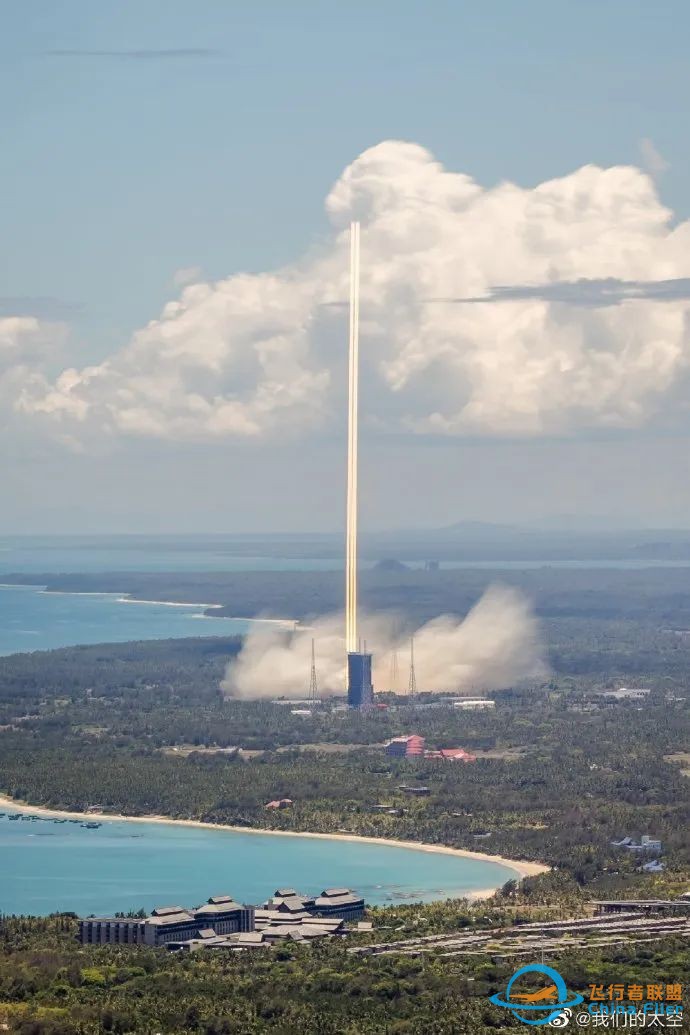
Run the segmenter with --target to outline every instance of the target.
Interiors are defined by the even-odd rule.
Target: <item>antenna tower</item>
[[[417,694],[417,689],[414,658],[414,637],[412,637],[410,641],[410,668],[408,690],[409,703],[414,706]]]
[[[391,692],[397,692],[399,683],[399,671],[397,647],[395,645],[392,649],[391,657],[389,683]]]
[[[313,638],[311,641],[311,664],[310,681],[308,698],[311,705],[316,705],[318,698],[318,693],[317,678],[315,660],[315,642]]]

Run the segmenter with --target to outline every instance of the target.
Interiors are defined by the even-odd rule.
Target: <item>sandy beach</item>
[[[310,838],[364,843],[410,849],[423,852],[450,855],[461,858],[500,864],[513,870],[519,879],[548,872],[550,868],[545,865],[528,861],[507,859],[501,856],[440,845],[348,834],[269,830],[211,823],[196,820],[178,819],[157,815],[134,817],[120,814],[96,812],[72,812],[31,805],[0,794],[0,807],[9,807],[45,817],[68,818],[90,820],[115,820],[136,823],[149,823],[172,824],[203,829],[224,830],[237,833],[266,836]],[[493,887],[474,892],[467,896],[474,900],[492,895],[497,887]]]

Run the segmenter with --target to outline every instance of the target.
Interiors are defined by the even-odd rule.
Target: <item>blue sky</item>
[[[354,2],[183,0],[27,0],[4,6],[0,79],[0,125],[2,131],[0,247],[0,315],[20,310],[69,323],[69,365],[101,362],[178,294],[172,282],[178,269],[198,268],[209,281],[240,271],[272,270],[320,247],[329,234],[323,199],[348,164],[366,149],[386,139],[410,140],[427,147],[447,168],[469,174],[487,189],[507,179],[527,188],[591,163],[602,165],[646,164],[640,141],[650,140],[667,168],[656,170],[660,196],[681,221],[690,215],[690,143],[688,132],[690,6],[680,0],[602,0],[460,3],[455,0]],[[42,447],[7,476],[19,489],[9,526],[24,521],[48,463]],[[89,478],[89,459],[64,456],[71,498],[65,500],[59,523],[79,523],[78,486]],[[152,500],[117,520],[136,528],[139,521],[155,525]],[[493,490],[473,517],[491,517],[498,501]],[[289,521],[297,528],[308,519],[297,498]],[[433,519],[462,504],[460,498],[440,502]],[[46,364],[53,374],[67,364],[57,353]],[[245,471],[258,462],[251,450],[236,470]],[[90,527],[108,521],[98,510],[88,517]],[[120,496],[130,485],[124,472],[116,478]],[[585,494],[573,503],[591,511],[594,504]],[[375,524],[389,521],[382,502]],[[190,511],[182,526],[203,520]],[[120,456],[112,470],[129,468]],[[137,470],[138,492],[147,477]]]
[[[156,314],[170,295],[170,281],[178,267],[199,266],[211,277],[280,265],[304,251],[326,229],[321,200],[342,170],[359,152],[385,138],[411,139],[430,148],[443,163],[471,174],[486,186],[506,178],[528,185],[565,173],[587,161],[607,165],[639,161],[639,139],[650,137],[671,166],[663,177],[663,199],[682,217],[689,213],[690,143],[686,128],[690,67],[687,57],[690,10],[685,2],[501,2],[485,5],[451,2],[228,2],[73,0],[52,3],[27,1],[4,8],[5,55],[0,67],[0,106],[6,148],[0,170],[0,192],[11,201],[3,216],[2,295],[54,297],[77,307],[94,354]],[[203,53],[165,57],[161,52],[197,49]]]

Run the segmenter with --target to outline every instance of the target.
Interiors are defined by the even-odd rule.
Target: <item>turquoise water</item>
[[[88,830],[75,823],[56,823],[51,820],[11,820],[0,816],[0,912],[44,915],[56,910],[103,914],[168,904],[196,905],[213,894],[230,894],[240,901],[257,904],[269,897],[275,889],[286,885],[311,894],[329,886],[348,886],[360,892],[370,904],[442,899],[502,885],[517,875],[508,866],[384,845],[230,832],[164,824],[105,821],[99,829]]]
[[[208,636],[230,636],[245,633],[252,623],[242,619],[205,617],[203,605],[170,606],[162,603],[133,602],[113,594],[56,594],[43,592],[37,587],[0,587],[0,655],[76,645],[140,640]]]

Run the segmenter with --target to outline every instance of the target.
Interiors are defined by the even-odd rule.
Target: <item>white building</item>
[[[495,708],[495,701],[490,699],[476,698],[459,698],[452,701],[453,708],[463,710],[482,710]]]

